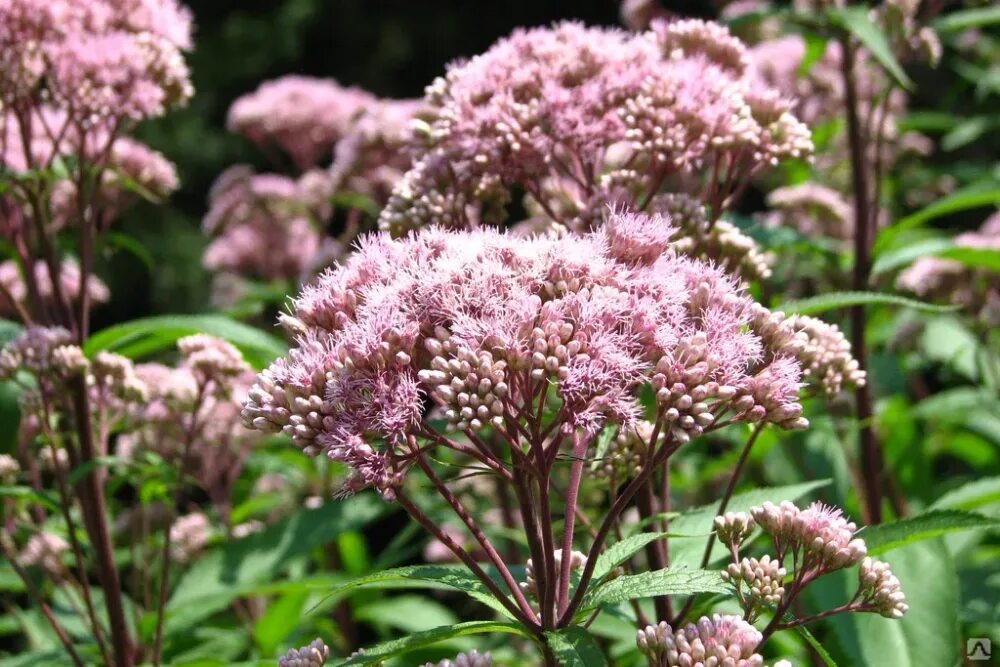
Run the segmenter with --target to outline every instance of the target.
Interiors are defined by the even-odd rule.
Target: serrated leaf
[[[1000,527],[1000,519],[996,519],[972,512],[954,509],[934,509],[919,515],[892,522],[867,527],[858,534],[865,541],[870,555],[877,555],[916,542],[939,536],[951,532],[981,528],[993,528]]]
[[[655,540],[667,537],[668,533],[654,532],[645,532],[629,536],[607,548],[599,557],[593,573],[593,581],[598,581],[623,562]]]
[[[330,595],[342,595],[353,590],[365,588],[393,588],[401,585],[408,588],[417,584],[429,588],[448,588],[464,592],[474,599],[505,615],[510,614],[482,582],[464,566],[456,565],[414,565],[380,571],[351,581],[331,591]]]
[[[828,293],[809,298],[784,302],[775,309],[789,313],[810,315],[840,308],[861,305],[892,305],[911,308],[927,312],[947,312],[956,310],[957,306],[947,306],[931,304],[911,298],[896,295],[871,292],[846,291]]]
[[[356,667],[378,665],[386,660],[406,653],[410,651],[432,645],[439,642],[458,637],[486,633],[505,633],[526,636],[525,631],[515,624],[487,621],[474,621],[436,628],[385,642],[372,647],[365,648],[363,652],[336,664],[342,667]]]
[[[666,595],[689,595],[699,593],[730,593],[732,588],[723,581],[719,572],[714,570],[701,570],[682,568],[668,568],[619,577],[598,586],[585,604],[588,609],[605,604],[614,604],[631,600]]]
[[[172,347],[179,338],[196,333],[210,334],[228,341],[241,350],[248,362],[256,368],[262,368],[275,358],[288,352],[286,344],[278,338],[246,324],[218,315],[164,315],[139,319],[112,326],[92,335],[84,346],[84,351],[89,357],[101,350],[113,351],[131,357],[140,357]]]
[[[828,10],[828,16],[832,23],[846,30],[856,37],[872,54],[893,77],[901,87],[908,90],[912,88],[913,84],[896,58],[883,30],[873,23],[870,17],[868,8],[863,6],[852,7],[832,8]]]
[[[547,632],[546,637],[549,645],[562,667],[607,667],[608,663],[607,659],[594,638],[587,630],[579,626],[572,626],[559,631]]]

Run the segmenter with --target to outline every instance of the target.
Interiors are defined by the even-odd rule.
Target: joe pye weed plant
[[[321,665],[760,667],[871,665],[950,667],[963,660],[964,636],[994,635],[996,449],[998,252],[996,214],[951,240],[928,224],[942,216],[996,205],[996,175],[966,164],[954,174],[935,172],[934,123],[910,110],[939,61],[968,73],[998,52],[969,41],[1000,19],[995,10],[893,0],[871,6],[832,2],[722,3],[716,20],[680,17],[651,1],[623,2],[623,29],[566,21],[512,31],[480,54],[449,64],[418,99],[391,99],[320,77],[286,74],[235,99],[225,122],[272,166],[237,164],[222,171],[206,197],[202,267],[212,274],[212,314],[155,316],[94,328],[98,305],[116,301],[107,259],[123,251],[145,257],[142,245],[115,227],[134,205],[163,206],[180,181],[169,158],[136,139],[139,126],[191,101],[192,13],[174,0],[0,0],[0,230],[6,259],[0,265],[2,415],[13,423],[0,440],[1,665]],[[972,347],[971,353],[947,347],[953,337]]]

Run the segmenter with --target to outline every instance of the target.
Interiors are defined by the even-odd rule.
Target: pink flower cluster
[[[408,147],[414,121],[423,113],[424,105],[421,100],[400,100],[382,99],[369,105],[335,148],[333,162],[330,168],[331,186],[336,191],[345,191],[364,194],[380,205],[385,203],[395,185],[413,163]]]
[[[959,305],[975,313],[988,325],[996,326],[1000,321],[1000,278],[994,270],[972,268],[954,259],[929,256],[919,258],[898,276],[896,283],[899,288],[912,292],[922,297]],[[964,233],[955,237],[954,244],[961,248],[1000,250],[1000,213],[993,213],[977,231]]]
[[[279,279],[298,279],[310,268],[320,248],[321,236],[315,223],[316,209],[311,209],[309,198],[303,186],[309,184],[305,178],[299,181],[275,174],[254,174],[248,167],[234,166],[220,175],[210,193],[209,210],[203,221],[204,231],[214,237],[203,255],[203,264],[210,269],[268,280]]]
[[[109,120],[139,120],[160,115],[169,107],[186,101],[192,93],[189,75],[182,53],[191,46],[191,14],[174,0],[2,0],[0,8],[0,101],[9,106],[33,105],[40,99],[49,99],[54,104],[72,112],[78,122],[91,123]]]
[[[737,616],[715,614],[712,618],[704,617],[676,631],[666,622],[648,626],[637,633],[637,646],[649,658],[651,667],[689,667],[715,665],[725,665],[735,667],[761,667],[764,659],[754,651],[763,638],[762,634],[751,625]]]
[[[0,262],[0,316],[17,319],[19,306],[29,309],[32,299],[17,263],[13,260]],[[37,296],[43,311],[50,313],[56,312],[59,305],[48,267],[42,260],[38,260],[33,266],[35,282],[38,290]],[[62,295],[75,303],[79,296],[80,284],[80,271],[77,263],[67,260],[60,263],[59,285]],[[108,287],[97,276],[90,275],[85,283],[91,305],[107,302],[110,296]]]
[[[0,162],[16,174],[36,169],[52,168],[56,160],[70,156],[87,162],[94,171],[100,171],[99,193],[102,207],[101,223],[105,226],[116,218],[139,196],[156,199],[164,198],[176,190],[179,184],[175,166],[160,153],[133,138],[125,136],[114,137],[101,125],[82,132],[74,122],[72,116],[57,108],[44,106],[18,114],[8,111],[0,114]],[[77,195],[78,188],[73,179],[60,174],[53,174],[52,186],[48,193],[52,224],[58,229],[76,218],[79,214]],[[8,199],[13,210],[8,215],[2,232],[9,236],[20,228],[20,217],[29,213],[26,203],[23,207]]]
[[[385,235],[368,237],[344,265],[327,271],[295,300],[294,316],[284,322],[298,333],[296,348],[260,374],[243,411],[244,422],[255,429],[286,432],[304,449],[348,464],[355,471],[348,488],[373,485],[390,498],[407,465],[393,451],[411,438],[429,435],[424,402],[429,398],[452,427],[471,433],[487,427],[504,428],[547,386],[563,407],[554,426],[562,433],[596,434],[608,421],[632,428],[640,413],[638,391],[650,382],[669,435],[682,443],[714,424],[736,420],[773,422],[794,429],[805,425],[798,401],[800,366],[787,349],[773,348],[750,328],[754,303],[724,272],[700,261],[678,256],[667,248],[673,229],[660,217],[618,213],[598,232],[582,236],[519,238],[485,230],[462,233],[433,228],[396,242]]]
[[[641,202],[666,186],[698,196],[711,205],[716,218],[729,195],[741,189],[752,175],[784,158],[807,156],[812,148],[809,132],[791,113],[793,103],[753,75],[745,46],[720,25],[696,20],[654,23],[653,30],[639,35],[571,23],[514,32],[481,55],[454,65],[427,89],[426,99],[433,120],[418,131],[420,159],[397,187],[380,219],[381,227],[397,234],[429,224],[463,228],[502,221],[513,189],[522,189],[554,224],[585,230],[594,219],[592,213],[612,201]]]
[[[266,146],[272,144],[286,152],[300,170],[306,170],[328,160],[336,143],[347,134],[359,116],[376,101],[374,96],[360,88],[342,86],[332,79],[319,79],[306,76],[290,75],[262,83],[258,89],[237,99],[230,108],[227,123],[229,130],[244,135],[256,143]]]

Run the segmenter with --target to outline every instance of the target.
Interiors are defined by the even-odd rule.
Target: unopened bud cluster
[[[426,663],[421,667],[492,667],[493,663],[492,657],[490,653],[480,653],[477,651],[473,650],[466,653],[460,653],[454,660],[448,659],[443,660],[436,663]]]
[[[723,579],[736,585],[738,595],[745,598],[748,604],[755,605],[762,603],[774,605],[781,601],[784,594],[783,582],[788,571],[776,560],[765,554],[761,559],[751,558],[745,558],[738,563],[731,563],[722,573]]]
[[[712,617],[702,617],[698,621],[676,631],[667,622],[662,621],[657,625],[650,625],[637,633],[637,644],[641,652],[647,656],[651,667],[761,667],[764,659],[755,651],[762,638],[761,633],[748,623],[737,616],[721,615],[717,614]]]
[[[320,639],[316,639],[304,647],[289,650],[278,662],[278,667],[323,667],[330,655],[330,648]]]
[[[714,531],[721,543],[733,550],[738,550],[739,546],[749,538],[756,526],[756,522],[749,514],[741,512],[729,512],[714,519]]]
[[[751,510],[751,514],[760,528],[772,537],[779,552],[801,551],[808,566],[830,571],[857,564],[866,556],[867,550],[863,540],[855,537],[857,526],[844,517],[841,510],[816,502],[802,511],[789,501],[784,501],[779,504],[768,502]]]
[[[495,426],[502,426],[505,407],[503,401],[509,392],[506,382],[506,361],[496,360],[489,351],[482,351],[476,354],[466,347],[460,347],[450,340],[451,335],[441,326],[433,337],[428,337],[423,345],[432,356],[429,369],[418,372],[419,379],[431,387],[431,394],[445,407],[445,415],[450,425],[459,430],[478,430],[491,423]]]
[[[591,471],[594,476],[600,478],[606,478],[614,476],[618,479],[627,478],[638,473],[645,458],[651,447],[655,448],[656,444],[652,442],[655,426],[651,421],[639,420],[633,426],[620,428],[614,438],[608,443],[606,451],[602,457],[594,460]],[[662,430],[657,436],[657,443],[661,441],[667,436]]]
[[[826,396],[835,396],[843,390],[863,386],[866,381],[866,375],[852,355],[850,343],[837,326],[809,316],[794,315],[788,319],[789,326],[805,335],[805,343],[796,356],[803,368],[805,382]]]
[[[521,582],[520,586],[524,591],[537,599],[538,592],[535,569],[536,566],[530,557],[526,562],[526,582]],[[587,560],[586,554],[573,550],[570,555],[570,560],[569,567],[571,572],[583,569],[586,566]],[[553,551],[554,568],[556,572],[561,572],[563,553],[561,549]]]
[[[876,611],[883,616],[891,618],[901,618],[908,609],[905,595],[901,589],[900,580],[891,572],[889,564],[867,556],[862,562],[859,571],[859,589],[865,602],[873,606]]]

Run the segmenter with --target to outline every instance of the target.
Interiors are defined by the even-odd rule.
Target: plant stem
[[[669,441],[651,457],[647,465],[629,483],[618,496],[606,515],[595,537],[575,593],[567,609],[559,620],[559,626],[564,627],[569,624],[582,602],[596,566],[597,558],[604,543],[617,518],[637,492],[659,466],[665,462],[680,446],[681,442]],[[657,434],[655,429],[651,442],[655,443]]]
[[[560,566],[558,596],[558,615],[564,614],[569,601],[570,569],[578,495],[586,453],[590,439],[576,434],[574,438],[574,443],[572,454],[574,458],[571,468],[569,485],[566,492],[564,519],[564,527]]]
[[[756,426],[745,444],[731,476],[717,511],[717,515],[723,515],[727,510],[728,506],[756,440],[764,428],[765,423],[761,422]],[[714,531],[709,534],[700,565],[701,569],[705,569],[709,563],[716,538]],[[676,626],[684,621],[694,604],[696,599],[694,595],[689,597],[684,606],[672,621],[672,625]]]
[[[841,72],[844,84],[855,216],[854,245],[854,264],[852,288],[857,291],[866,291],[869,287],[871,266],[872,216],[864,141],[858,111],[858,99],[855,77],[856,49],[848,33],[841,36],[842,58]],[[867,524],[878,523],[882,520],[882,498],[883,454],[872,425],[874,412],[869,383],[864,383],[856,389],[855,396],[857,417],[859,424],[865,512]],[[866,314],[864,304],[851,307],[851,327],[853,354],[861,369],[867,369],[867,351],[865,338]]]
[[[108,527],[104,491],[99,471],[95,469],[88,472],[80,482],[80,499],[90,505],[91,538],[97,554],[98,576],[103,590],[108,614],[116,667],[133,667],[132,644],[123,605],[118,573],[114,560],[113,546]],[[72,391],[82,462],[94,461],[96,457],[95,445],[91,425],[91,414],[88,390],[84,378],[78,378],[73,381]]]
[[[410,515],[416,521],[432,535],[441,542],[472,571],[506,609],[521,623],[535,631],[540,631],[540,626],[532,619],[526,616],[510,599],[482,567],[410,499],[401,488],[396,490],[396,499],[399,503]]]
[[[491,542],[456,496],[447,487],[422,455],[416,458],[418,464],[431,481],[437,491],[449,504],[475,538],[503,579],[522,612],[530,618],[534,616],[533,612],[518,584],[504,561]]]
[[[7,546],[5,535],[0,537],[0,550],[24,584],[29,594],[38,605],[72,660],[76,667],[85,667],[85,665],[65,630],[55,617],[51,609],[41,595],[34,583],[17,561],[15,556]]]

